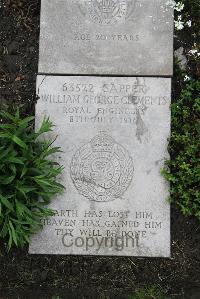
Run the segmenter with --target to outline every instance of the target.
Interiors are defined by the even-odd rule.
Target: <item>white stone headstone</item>
[[[171,79],[167,78],[105,77],[83,76],[41,76],[37,79],[37,92],[40,98],[36,107],[36,127],[40,124],[44,116],[50,116],[56,127],[51,137],[58,136],[54,145],[62,147],[63,153],[55,157],[65,168],[63,175],[60,179],[66,188],[64,193],[53,200],[50,206],[55,212],[55,216],[43,220],[44,227],[38,234],[33,237],[30,247],[30,254],[65,254],[162,257],[170,257],[170,206],[167,200],[168,196],[168,185],[160,173],[167,156],[167,139],[170,133],[170,115]]]
[[[169,0],[41,0],[41,9],[40,44],[39,67],[39,73],[56,74],[92,74],[117,75],[166,76],[171,76],[173,71],[173,11],[169,4]]]

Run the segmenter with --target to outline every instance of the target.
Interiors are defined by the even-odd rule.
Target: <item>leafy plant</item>
[[[171,184],[170,200],[180,208],[184,215],[192,215],[200,219],[200,193],[199,189],[200,175],[200,120],[200,81],[191,80],[182,91],[180,97],[176,102],[172,104],[172,132],[169,147],[171,156],[171,160],[166,162],[166,166],[163,172],[164,176]]]
[[[60,152],[60,148],[52,146],[53,141],[40,138],[42,134],[52,131],[53,125],[51,121],[47,118],[44,119],[40,128],[37,132],[34,132],[34,117],[20,118],[19,108],[14,115],[4,111],[0,113],[2,120],[2,124],[0,124],[0,238],[6,240],[8,249],[14,246],[20,247],[29,241],[30,236],[38,230],[41,226],[41,218],[53,215],[52,210],[46,208],[46,206],[56,194],[62,192],[64,187],[56,181],[58,176],[62,173],[63,167],[48,157],[55,153]]]
[[[145,287],[137,289],[134,294],[128,297],[128,299],[167,299],[166,297],[160,288],[156,286],[152,286],[148,287]]]

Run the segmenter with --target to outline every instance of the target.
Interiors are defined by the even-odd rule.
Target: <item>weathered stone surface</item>
[[[61,181],[67,188],[64,194],[54,199],[50,206],[56,212],[55,216],[43,221],[44,225],[43,230],[33,237],[30,247],[30,253],[51,254],[119,255],[130,256],[160,256],[168,257],[170,253],[170,207],[167,201],[168,193],[168,185],[160,174],[160,170],[163,166],[164,160],[167,156],[167,141],[170,131],[170,107],[171,79],[165,78],[96,77],[90,76],[41,76],[37,79],[37,89],[40,97],[36,109],[36,125],[40,124],[44,115],[50,116],[51,120],[55,123],[55,130],[52,135],[57,137],[55,143],[64,150],[57,158],[65,168]]]
[[[42,0],[41,13],[40,49],[39,70],[40,73],[75,74],[84,74],[135,75],[148,75],[165,76],[172,75],[173,65],[173,12],[165,0],[98,0]]]

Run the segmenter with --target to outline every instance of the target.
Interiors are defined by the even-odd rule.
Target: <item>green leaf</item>
[[[39,130],[39,131],[35,134],[40,135],[44,133],[46,133],[52,131],[54,125],[53,124],[50,120],[49,117],[45,117],[43,120],[42,124]]]
[[[21,202],[16,200],[15,202],[16,204],[16,208],[20,216],[22,216],[24,212],[24,206]]]
[[[15,231],[15,230],[11,221],[9,219],[9,225],[11,229],[12,237],[14,241],[15,244],[18,245],[17,238]]]
[[[11,114],[5,111],[0,111],[0,117],[1,115],[3,119],[4,117],[4,119],[13,121],[15,124],[16,120],[15,117]]]
[[[9,158],[5,160],[8,162],[12,162],[12,163],[24,165],[24,161],[23,163],[24,158],[10,157]]]
[[[27,125],[35,119],[35,117],[33,116],[29,116],[31,117],[27,117],[22,120],[19,122],[19,126],[22,127],[25,125],[26,126]]]
[[[13,137],[12,135],[12,140],[17,144],[24,149],[27,149],[27,145],[18,137],[14,135]]]
[[[11,150],[11,146],[7,147],[9,148],[1,147],[0,150],[0,160],[7,158],[6,157],[7,155],[8,157],[8,155]]]
[[[16,175],[17,170],[15,165],[14,164],[10,164],[9,167],[13,174]]]
[[[6,217],[5,220],[3,224],[2,230],[1,230],[0,234],[3,238],[7,235],[8,229],[8,223]]]
[[[52,186],[51,182],[48,181],[44,179],[38,178],[33,179],[39,184],[42,186]]]
[[[26,235],[24,235],[24,237],[27,243],[30,243],[30,238]]]
[[[62,152],[60,148],[61,147],[54,147],[49,149],[45,151],[44,150],[43,157],[46,157],[53,154],[57,153]]]
[[[24,166],[21,173],[20,178],[25,177],[23,176],[27,173],[28,169],[28,168]]]
[[[17,189],[24,194],[27,193],[31,192],[32,191],[36,190],[36,188],[35,187],[31,187],[23,185],[21,186],[17,186]]]
[[[0,134],[0,138],[6,138],[10,139],[12,135],[10,133],[2,132]]]
[[[11,124],[0,124],[0,129],[12,129],[10,130],[15,129],[15,126]]]
[[[13,241],[11,229],[8,227],[9,236],[8,247],[9,252],[12,246],[12,242],[13,244],[12,239]]]
[[[15,178],[15,175],[12,175],[12,176],[1,178],[3,177],[0,177],[1,183],[1,184],[6,185],[10,184]]]
[[[5,207],[6,207],[13,212],[14,212],[14,210],[13,206],[8,200],[8,199],[0,194],[0,200]]]

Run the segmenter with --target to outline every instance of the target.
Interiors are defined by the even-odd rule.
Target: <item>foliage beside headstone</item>
[[[39,130],[34,133],[34,117],[21,118],[19,110],[13,115],[6,112],[0,112],[1,121],[0,128],[0,238],[5,240],[9,249],[14,246],[20,247],[29,241],[30,236],[38,230],[41,226],[41,218],[54,214],[51,210],[46,208],[46,205],[50,203],[51,198],[63,190],[63,186],[57,182],[57,178],[61,173],[63,169],[58,163],[52,160],[49,156],[60,151],[60,148],[52,146],[53,141],[40,138],[42,134],[52,131],[53,125],[49,119],[45,118]]]
[[[160,288],[156,286],[151,286],[149,287],[142,287],[137,289],[134,294],[128,297],[128,299],[167,299],[167,298],[164,294],[164,293],[161,288]]]
[[[167,180],[171,183],[170,196],[170,200],[180,208],[184,215],[195,216],[200,220],[200,193],[199,189],[200,175],[200,117],[200,81],[191,80],[182,91],[179,99],[172,104],[172,131],[169,149],[171,156],[171,160],[166,162],[166,167],[163,173]]]

